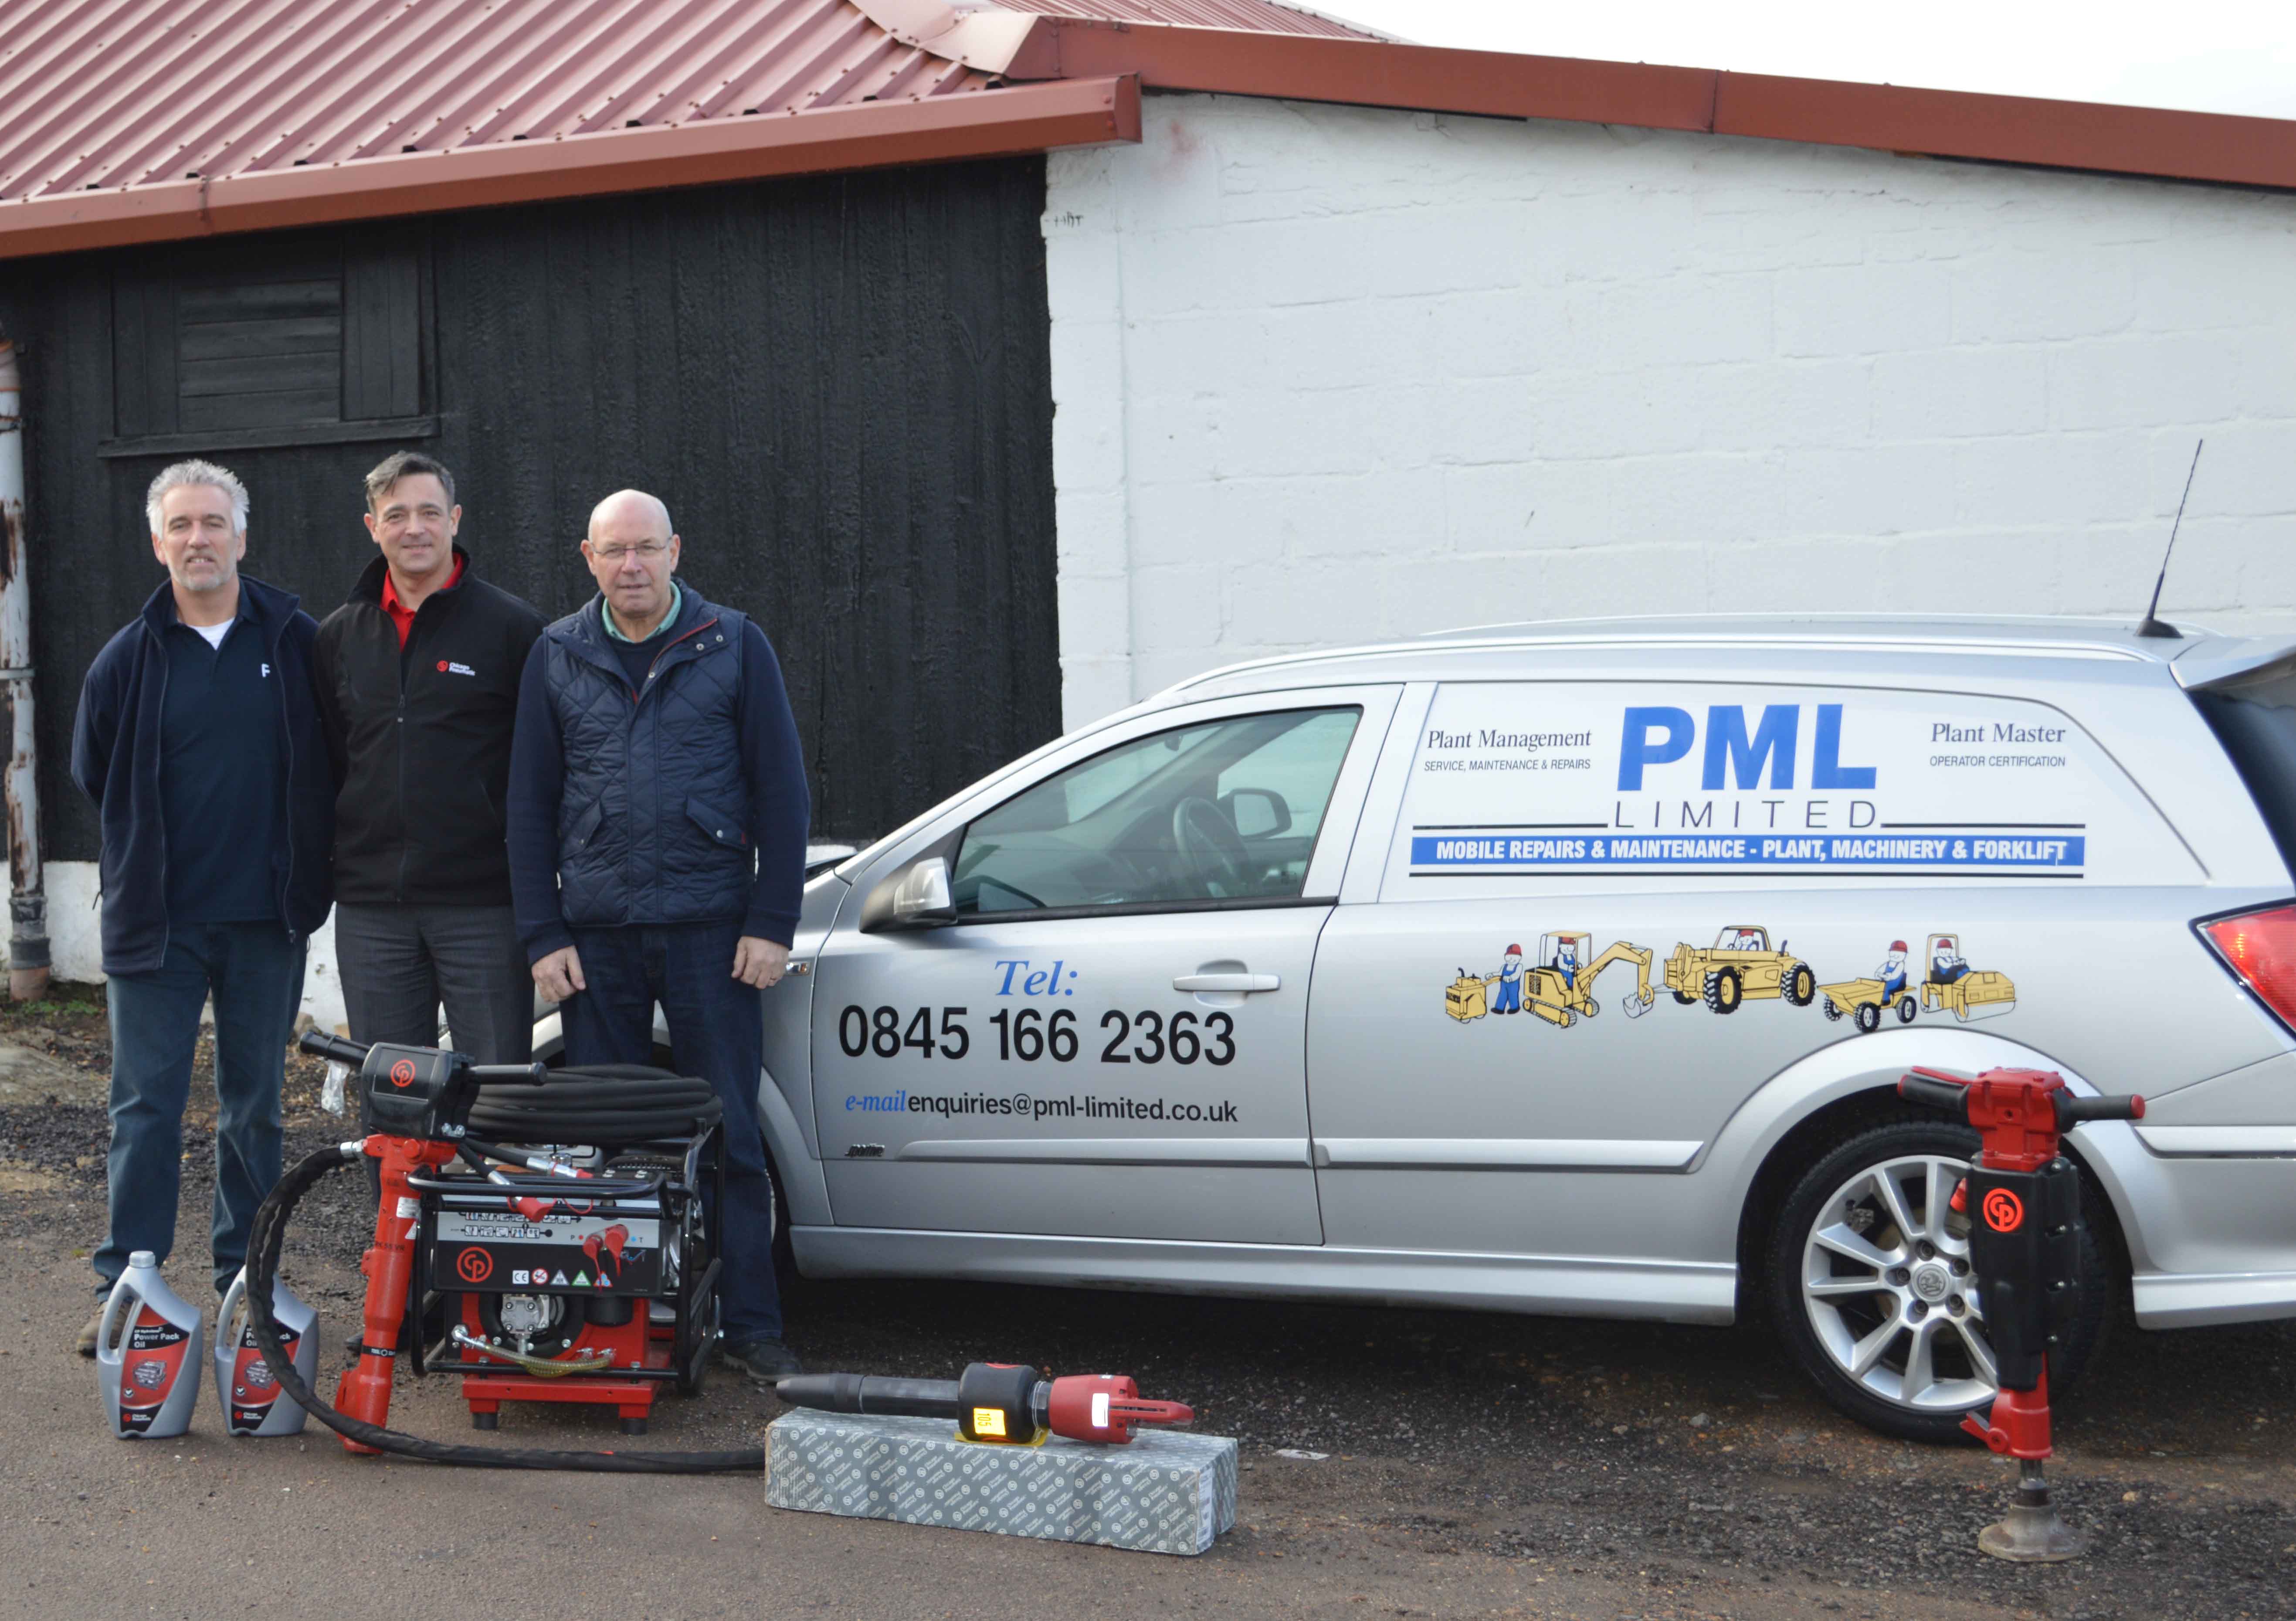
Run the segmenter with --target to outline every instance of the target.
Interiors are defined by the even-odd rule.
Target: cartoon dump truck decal
[[[1816,996],[1816,976],[1807,964],[1792,956],[1782,940],[1773,950],[1767,929],[1754,926],[1724,926],[1710,950],[1678,943],[1664,966],[1663,983],[1684,1006],[1702,999],[1717,1015],[1733,1014],[1744,1000],[1783,998],[1795,1007],[1808,1006]]]
[[[1971,970],[1959,952],[1957,934],[1930,935],[1920,992],[1923,1010],[1950,1010],[1963,1022],[2004,1015],[2014,1009],[2016,998],[2015,988],[2009,977],[2000,972]]]

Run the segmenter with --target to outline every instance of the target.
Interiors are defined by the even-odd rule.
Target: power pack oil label
[[[235,1430],[253,1430],[266,1422],[283,1391],[266,1355],[257,1342],[250,1328],[243,1328],[234,1354],[231,1385],[227,1397],[230,1427]],[[278,1331],[283,1351],[291,1362],[301,1335],[282,1324]]]
[[[183,1368],[188,1333],[145,1305],[128,1331],[122,1347],[119,1425],[123,1432],[140,1435],[150,1430]]]
[[[567,1293],[656,1295],[661,1283],[659,1218],[586,1214],[550,1215],[531,1222],[515,1212],[444,1210],[435,1219],[431,1255],[433,1278],[438,1288],[491,1294],[536,1290]]]
[[[1964,694],[1703,684],[1452,683],[1440,689],[1422,728],[1388,872],[1412,894],[1468,896],[1502,878],[1761,878],[1883,883],[1952,878],[2037,884],[2189,882],[2197,874],[2189,855],[2105,752],[2069,716],[2041,703]]]

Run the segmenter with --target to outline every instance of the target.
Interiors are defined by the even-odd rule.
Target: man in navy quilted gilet
[[[772,1195],[759,1119],[763,992],[783,978],[800,911],[809,802],[795,723],[775,656],[761,630],[742,613],[705,600],[676,574],[682,545],[661,500],[624,490],[594,508],[581,550],[601,592],[577,613],[547,627],[531,649],[521,682],[512,755],[507,832],[516,922],[542,996],[561,1005],[568,1061],[575,1065],[652,1062],[653,1006],[667,1017],[675,1068],[708,1078],[723,1105],[728,1180],[720,1221],[724,1354],[761,1383],[800,1370],[785,1345],[773,1258]]]

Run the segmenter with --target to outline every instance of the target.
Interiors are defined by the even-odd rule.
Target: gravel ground
[[[1129,1370],[1146,1394],[1191,1402],[1203,1428],[1243,1444],[1243,1523],[1202,1561],[1116,1561],[994,1539],[767,1513],[765,1568],[775,1572],[775,1537],[814,1551],[784,1590],[821,1613],[875,1615],[884,1559],[932,1582],[906,1613],[966,1615],[1072,1614],[1080,1602],[1120,1614],[1227,1608],[1245,1613],[1702,1617],[2296,1617],[2296,1326],[2278,1324],[2156,1335],[2122,1320],[2090,1381],[2060,1405],[2054,1480],[2063,1511],[2094,1543],[2087,1559],[2066,1567],[2008,1567],[1975,1552],[1974,1534],[2006,1504],[2013,1468],[1975,1447],[1926,1448],[1871,1436],[1819,1403],[1765,1332],[937,1284],[803,1284],[790,1301],[791,1338],[814,1368],[947,1377],[972,1358],[1033,1361],[1061,1371]],[[85,1253],[101,1238],[105,1118],[98,1103],[58,1098],[0,1109],[0,1255],[9,1288],[42,1288],[85,1274]],[[284,1267],[338,1343],[357,1318],[357,1256],[372,1222],[362,1178],[346,1171],[306,1200]],[[699,1402],[665,1401],[646,1445],[681,1448],[752,1445],[778,1405],[720,1372]],[[84,1308],[42,1296],[16,1314],[42,1378],[78,1386],[86,1367],[62,1350]],[[610,1416],[506,1409],[499,1444],[616,1445]],[[473,1440],[446,1380],[402,1385],[393,1419],[422,1434]],[[311,1065],[289,1084],[289,1162],[346,1133],[315,1108],[318,1069]],[[182,1234],[203,1228],[212,1166],[211,1108],[186,1128]],[[6,1482],[37,1493],[49,1477],[19,1447]],[[188,1297],[205,1270],[195,1241],[170,1266]],[[715,1505],[725,1482],[647,1485]],[[308,1469],[358,1472],[325,1444]],[[57,1057],[74,1062],[73,1032],[59,1020]]]

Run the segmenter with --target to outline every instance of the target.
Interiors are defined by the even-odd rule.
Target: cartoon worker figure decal
[[[1967,975],[1971,970],[1956,948],[1953,936],[1939,935],[1932,938],[1930,983],[1948,986]]]
[[[1955,934],[1942,934],[1931,936],[1928,942],[1929,971],[1920,989],[1923,1010],[1951,1011],[1960,1022],[1998,1016],[2015,1010],[2017,992],[2009,976],[1996,970],[1972,970],[1962,955]]]
[[[1885,1002],[1892,1000],[1905,990],[1906,981],[1906,962],[1908,948],[1904,940],[1891,942],[1886,959],[1876,971],[1876,975],[1882,983],[1882,998]]]
[[[1495,1014],[1517,1014],[1521,1012],[1522,952],[1519,944],[1511,943],[1507,947],[1496,979],[1496,990],[1492,999],[1490,1010]]]
[[[1557,947],[1554,966],[1561,977],[1566,991],[1576,990],[1576,981],[1579,965],[1578,959],[1578,935],[1567,934],[1562,937]]]

